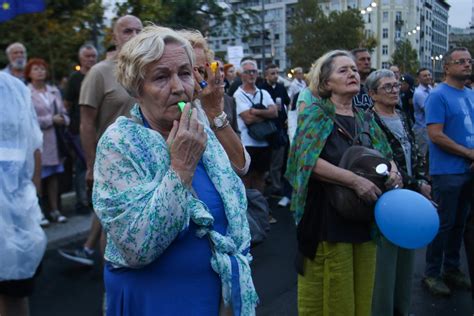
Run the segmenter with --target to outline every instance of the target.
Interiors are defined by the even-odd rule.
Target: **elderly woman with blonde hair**
[[[297,224],[298,256],[298,309],[300,315],[324,315],[365,316],[370,315],[375,266],[375,244],[371,239],[371,221],[360,222],[348,219],[338,212],[330,202],[326,189],[334,184],[350,188],[366,203],[374,203],[382,191],[372,182],[348,170],[338,167],[341,158],[346,149],[352,145],[352,140],[364,125],[364,115],[352,106],[352,97],[358,93],[360,88],[360,78],[352,55],[346,51],[336,50],[327,53],[317,60],[311,71],[310,88],[319,98],[313,102],[305,104],[298,117],[298,126],[289,156],[287,176],[294,189],[291,208],[294,212]],[[373,147],[378,150],[387,158],[391,158],[391,151],[382,132],[372,119],[368,125],[368,132],[371,136]],[[386,185],[392,187],[399,185],[401,180],[397,173],[391,173]],[[336,119],[346,132],[336,126]],[[396,170],[396,166],[392,163],[392,170]]]
[[[93,197],[94,208],[107,234],[104,275],[107,298],[107,315],[216,315],[226,313],[237,315],[254,315],[257,298],[250,271],[250,236],[246,213],[245,189],[240,179],[234,171],[229,157],[218,139],[217,132],[197,119],[198,111],[192,103],[195,87],[193,68],[195,59],[192,47],[187,40],[171,29],[149,25],[122,48],[118,56],[117,79],[138,102],[131,111],[131,118],[120,117],[106,131],[99,141],[94,172],[95,178]],[[218,75],[206,68],[209,81],[215,81]],[[209,118],[214,112],[204,111]],[[180,111],[181,102],[187,103]]]

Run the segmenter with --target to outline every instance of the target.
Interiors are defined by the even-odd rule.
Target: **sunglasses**
[[[257,70],[246,70],[242,72],[247,75],[252,75],[257,74]]]

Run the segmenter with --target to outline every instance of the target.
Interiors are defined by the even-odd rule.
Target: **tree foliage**
[[[103,14],[104,10],[100,0],[91,1],[63,0],[49,0],[47,4],[47,11],[40,13],[21,15],[9,21],[0,24],[0,48],[4,49],[13,42],[22,42],[26,47],[29,58],[37,57],[45,59],[48,63],[50,76],[53,81],[59,81],[63,76],[67,76],[72,70],[77,61],[77,52],[79,47],[87,41],[93,41],[103,27]],[[5,54],[0,54],[0,64],[6,65],[8,61]]]
[[[405,40],[398,43],[396,49],[393,54],[391,59],[391,63],[399,66],[401,73],[406,73],[415,74],[420,66],[418,59],[418,54],[416,50],[412,46],[409,40],[405,38]]]
[[[308,69],[315,60],[328,51],[335,49],[345,49],[350,50],[359,47],[365,47],[371,50],[377,45],[375,38],[366,38],[364,34],[364,22],[358,10],[348,10],[340,12],[334,11],[327,15],[321,9],[319,0],[301,0],[296,4],[294,13],[292,17],[289,21],[289,32],[292,44],[287,47],[286,51],[293,65],[303,66]]]
[[[227,32],[235,34],[241,30],[246,30],[254,19],[255,15],[253,11],[248,9],[243,9],[239,11],[232,11],[222,1],[212,0],[164,0],[160,1],[152,0],[129,0],[122,3],[117,3],[116,8],[117,16],[121,16],[125,14],[131,14],[137,16],[144,22],[151,22],[155,24],[178,29],[197,29],[207,36],[222,34],[222,32]]]

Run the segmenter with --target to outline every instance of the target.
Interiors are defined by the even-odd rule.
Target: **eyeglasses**
[[[401,86],[401,84],[399,83],[395,83],[393,84],[386,84],[380,87],[379,88],[379,89],[383,89],[386,93],[390,93],[394,91],[399,91]]]
[[[243,71],[244,74],[251,75],[257,74],[257,70],[253,69],[249,70],[247,70]]]
[[[449,63],[457,65],[469,64],[472,64],[473,62],[473,60],[472,59],[468,59],[460,58],[462,59],[453,60]]]

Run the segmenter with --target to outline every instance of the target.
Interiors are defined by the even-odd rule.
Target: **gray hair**
[[[88,43],[85,43],[87,44],[84,44],[79,48],[78,53],[79,58],[81,54],[84,50],[95,50],[97,54],[97,50],[92,44]]]
[[[296,67],[293,69],[295,73],[298,72],[304,73],[303,72],[303,68],[301,67]]]
[[[333,50],[328,52],[319,58],[312,66],[308,76],[309,82],[309,88],[315,96],[319,96],[323,98],[329,98],[331,95],[331,91],[327,91],[326,84],[333,71],[333,62],[336,57],[347,57],[354,60],[353,56],[349,51],[343,50]]]
[[[242,61],[240,65],[240,69],[242,70],[244,65],[249,64],[250,64],[254,65],[257,70],[258,68],[258,66],[255,60],[249,59],[245,59],[247,60]]]
[[[136,98],[140,96],[142,91],[143,85],[145,78],[147,66],[159,60],[162,56],[167,44],[175,43],[183,47],[187,55],[192,66],[194,66],[195,60],[193,50],[189,41],[173,30],[169,28],[151,25],[144,28],[141,32],[126,43],[122,48],[118,56],[117,70],[117,80],[127,91],[132,96]]]
[[[20,42],[16,42],[11,44],[6,48],[6,50],[5,51],[7,56],[11,53],[12,49],[16,47],[22,47],[25,52],[26,55],[26,50],[25,46],[21,43]]]
[[[378,88],[381,79],[386,78],[395,78],[395,75],[393,71],[386,69],[381,69],[373,72],[366,78],[365,85],[368,91],[376,91]]]

